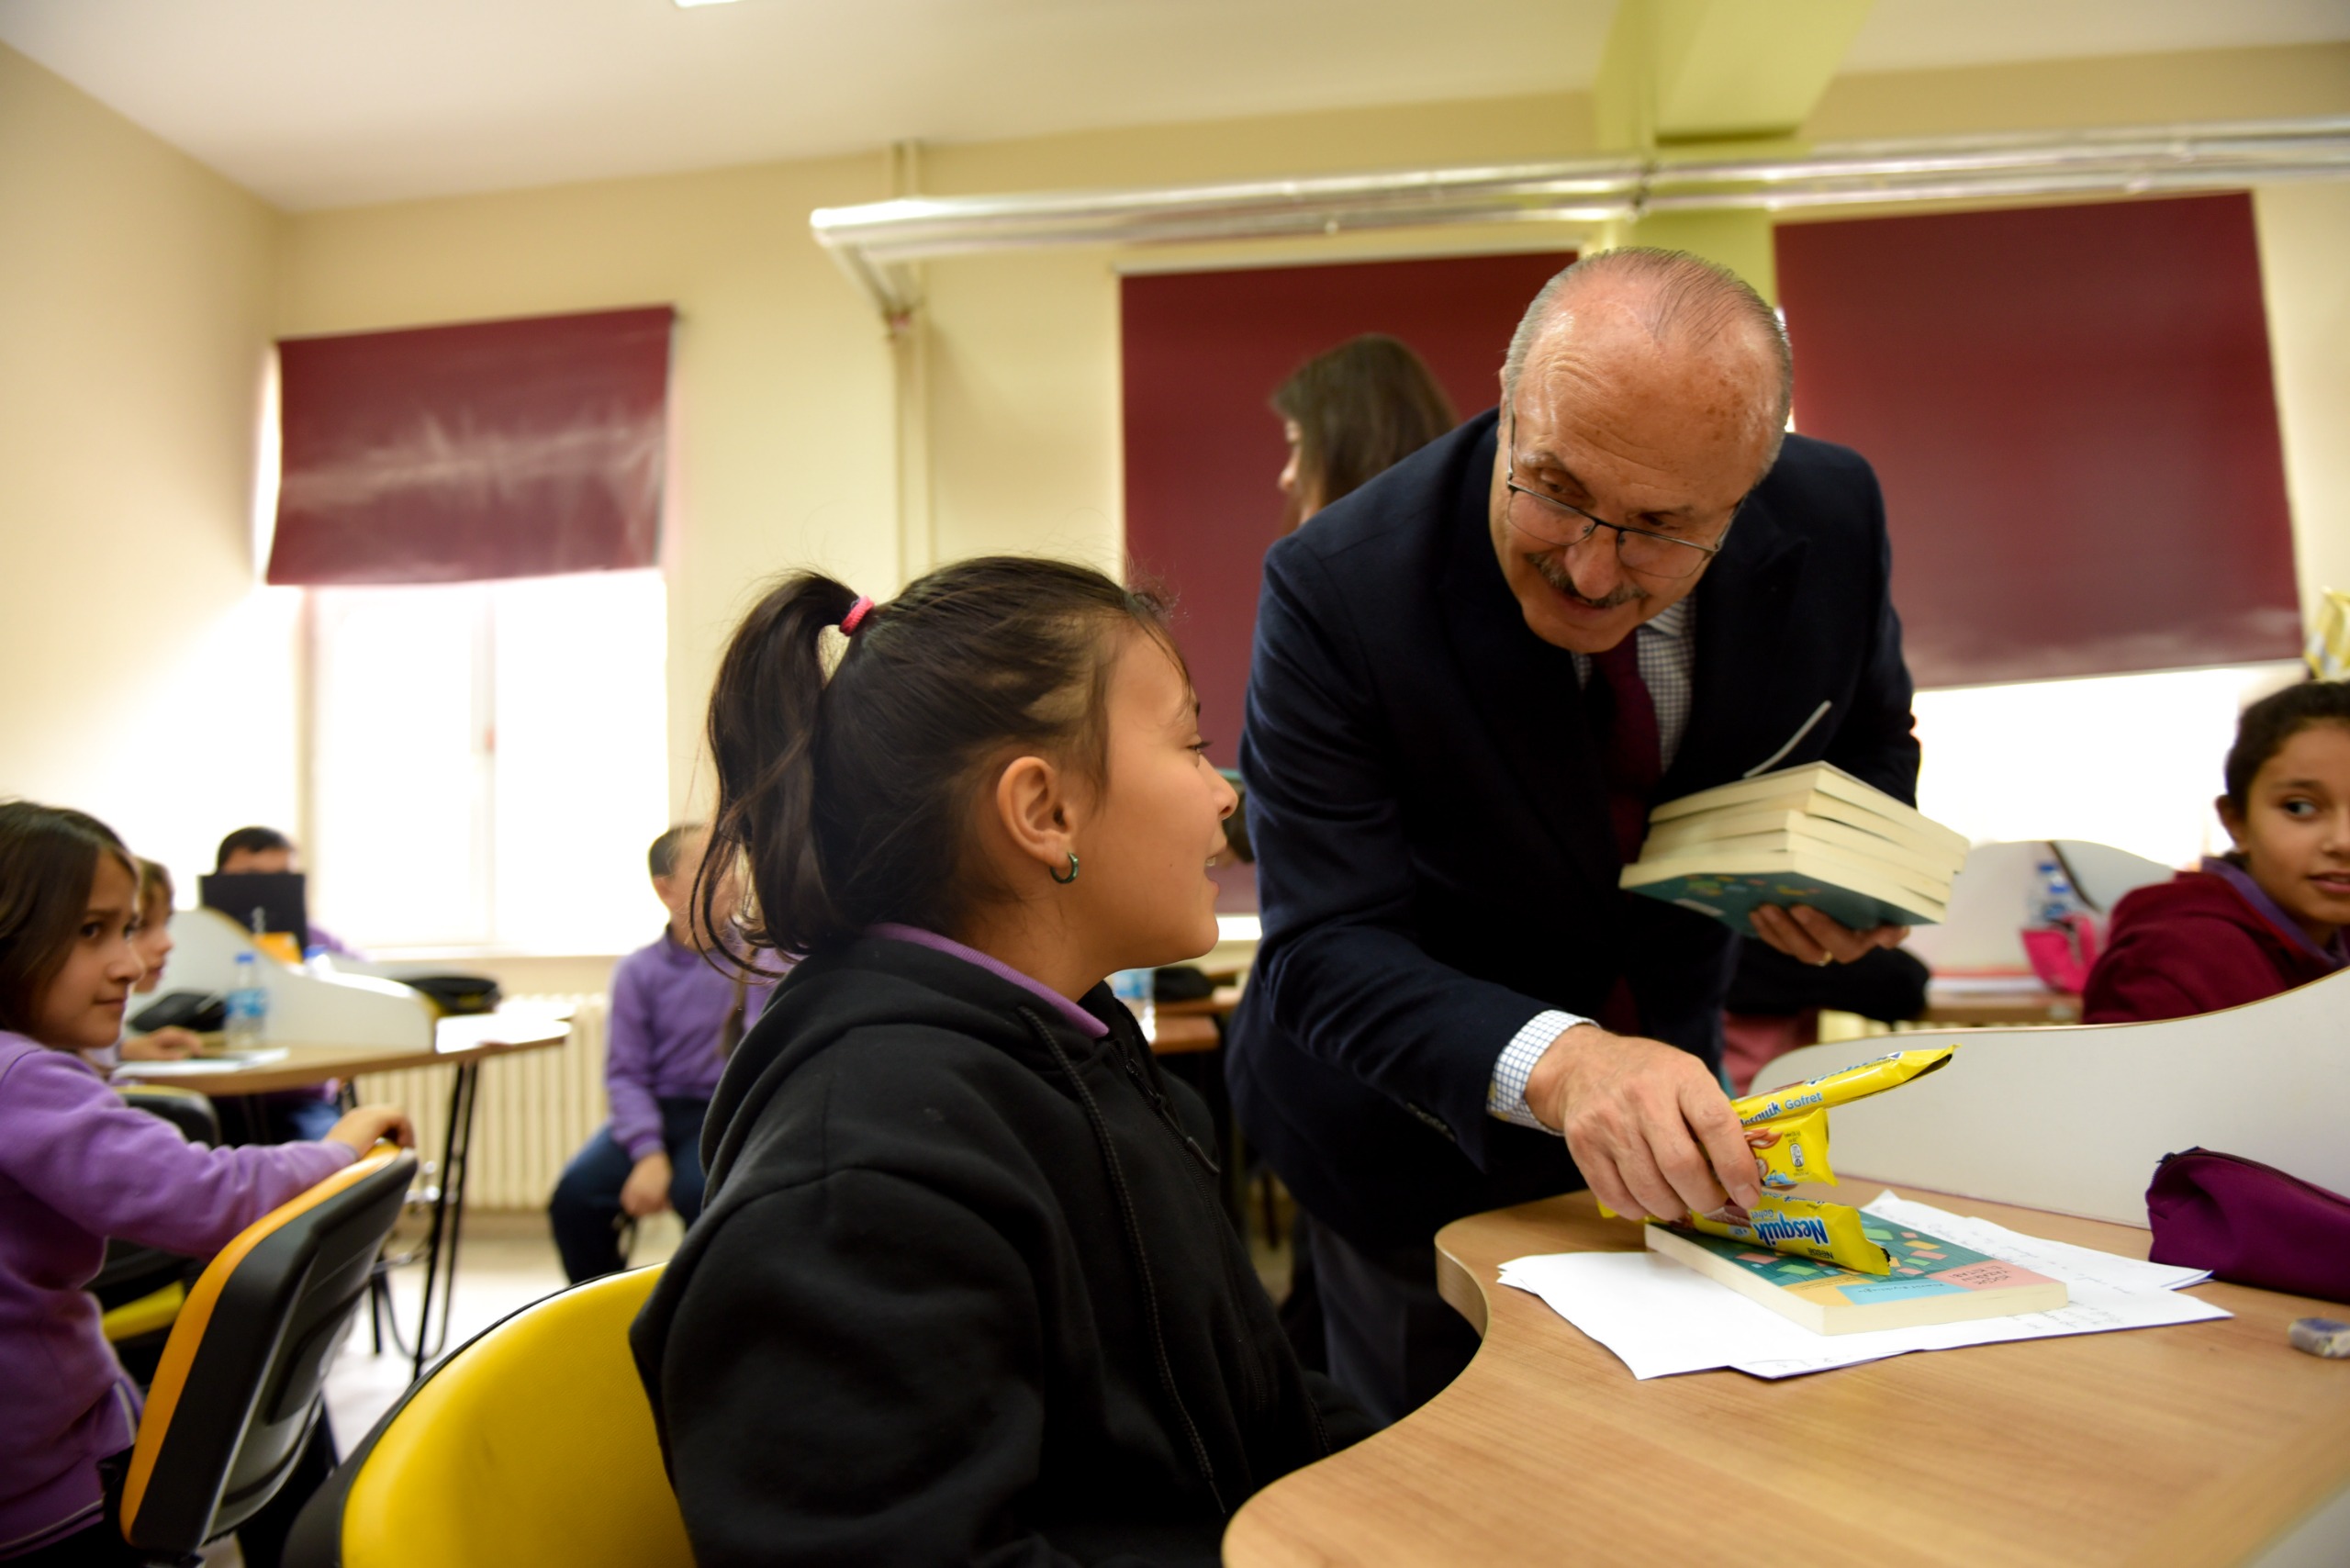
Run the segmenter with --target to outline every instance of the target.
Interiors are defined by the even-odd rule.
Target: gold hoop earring
[[[1078,878],[1080,869],[1079,856],[1073,851],[1069,851],[1068,856],[1068,871],[1066,877],[1048,868],[1048,875],[1056,884],[1066,885],[1074,883]]]

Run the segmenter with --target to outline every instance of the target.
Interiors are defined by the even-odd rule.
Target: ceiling
[[[0,0],[0,39],[270,202],[298,209],[855,151],[901,140],[973,140],[1137,124],[1581,88],[1593,77],[1614,6],[1606,0],[756,0],[680,10],[668,0]],[[2350,39],[2350,0],[1878,0],[1847,62],[1860,71]]]

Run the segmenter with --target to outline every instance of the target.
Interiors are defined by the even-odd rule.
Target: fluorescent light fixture
[[[703,6],[735,3],[735,0],[674,0],[674,4],[679,8],[695,8]]]

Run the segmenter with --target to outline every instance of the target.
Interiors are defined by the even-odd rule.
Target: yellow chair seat
[[[596,1280],[549,1297],[503,1321],[442,1363],[378,1427],[352,1464],[338,1531],[341,1568],[504,1568],[525,1562],[691,1568],[692,1553],[661,1460],[650,1410],[629,1350],[627,1328],[661,1273],[655,1266]]]

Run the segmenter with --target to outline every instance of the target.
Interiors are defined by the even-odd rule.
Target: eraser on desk
[[[2312,1355],[2331,1359],[2350,1359],[2350,1322],[2312,1316],[2295,1320],[2290,1326],[2288,1337],[2293,1348]]]

